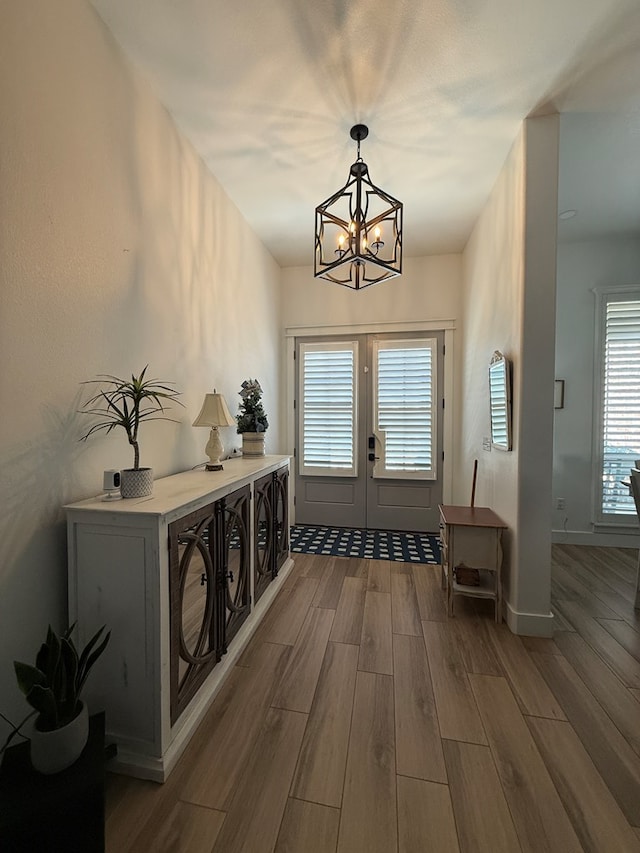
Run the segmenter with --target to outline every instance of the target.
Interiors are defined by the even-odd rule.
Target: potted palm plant
[[[134,468],[121,470],[121,493],[123,498],[142,497],[151,494],[153,486],[153,473],[151,468],[141,468],[138,435],[141,422],[151,420],[165,420],[177,422],[174,418],[167,417],[164,413],[168,400],[183,405],[177,398],[181,392],[176,391],[169,382],[145,379],[148,364],[138,376],[132,375],[129,380],[110,375],[100,375],[97,379],[88,381],[82,384],[101,385],[100,389],[86,403],[80,411],[85,414],[94,415],[100,418],[82,437],[83,441],[96,432],[104,429],[107,433],[118,427],[123,429],[134,452]]]
[[[248,379],[243,382],[239,394],[242,400],[239,405],[240,413],[236,416],[237,424],[237,433],[242,435],[243,441],[243,456],[252,457],[265,455],[264,443],[265,433],[269,425],[267,416],[262,403],[262,389],[257,379]]]
[[[71,637],[75,623],[60,638],[49,625],[46,638],[36,657],[35,666],[18,661],[13,661],[18,686],[37,715],[30,737],[31,760],[35,769],[47,774],[58,772],[71,765],[80,755],[87,741],[89,729],[87,705],[81,699],[81,693],[90,671],[107,646],[110,636],[110,632],[103,636],[105,625],[97,631],[79,654]]]

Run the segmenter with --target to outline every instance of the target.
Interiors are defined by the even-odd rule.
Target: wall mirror
[[[510,363],[501,352],[495,351],[491,359],[489,371],[491,437],[492,447],[508,451],[512,449],[511,403],[511,382]]]

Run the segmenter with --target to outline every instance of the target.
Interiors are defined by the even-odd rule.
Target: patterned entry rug
[[[440,553],[438,536],[430,534],[387,531],[294,525],[291,529],[290,540],[290,552],[347,557],[378,559],[382,560],[434,564],[440,563]]]

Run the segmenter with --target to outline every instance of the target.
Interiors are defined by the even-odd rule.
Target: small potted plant
[[[80,698],[83,687],[92,668],[107,646],[110,636],[110,632],[103,636],[105,625],[91,638],[79,655],[71,636],[75,623],[60,638],[49,625],[46,638],[36,657],[35,666],[15,660],[14,665],[18,686],[37,715],[31,735],[31,760],[35,769],[47,774],[58,772],[71,765],[80,755],[87,741],[89,728],[87,706]]]
[[[242,435],[243,441],[243,456],[252,457],[265,455],[264,442],[265,433],[269,425],[267,416],[264,410],[262,402],[262,389],[257,379],[248,379],[243,382],[239,394],[242,400],[239,405],[240,413],[236,416],[237,424],[237,433]]]
[[[97,431],[104,430],[108,433],[117,427],[123,428],[134,451],[134,468],[121,470],[121,493],[123,498],[143,497],[152,493],[153,484],[153,473],[151,468],[141,468],[138,435],[140,425],[143,420],[160,420],[177,421],[164,414],[167,401],[176,401],[180,405],[184,405],[176,398],[180,395],[169,382],[145,379],[148,364],[138,376],[132,375],[129,380],[109,375],[100,375],[98,379],[90,380],[83,384],[103,386],[89,399],[80,411],[84,414],[94,415],[101,418],[81,437],[83,441]]]

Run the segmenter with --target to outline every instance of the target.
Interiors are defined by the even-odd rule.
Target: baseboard
[[[512,633],[519,635],[526,636],[549,638],[553,636],[554,628],[554,618],[553,613],[543,614],[526,613],[517,611],[506,600],[506,622]]]
[[[606,547],[640,548],[640,537],[636,533],[606,532],[563,530],[552,530],[552,544],[583,545]]]
[[[106,771],[118,774],[160,783],[164,782],[167,776],[163,762],[159,759],[127,751],[118,746],[117,756],[109,761],[106,767]]]

